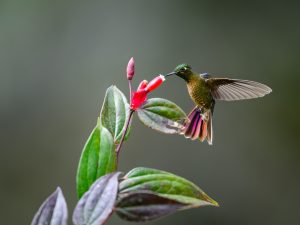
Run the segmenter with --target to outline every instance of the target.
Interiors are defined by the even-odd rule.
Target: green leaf
[[[116,86],[112,86],[107,89],[103,105],[101,110],[100,117],[102,125],[107,128],[112,135],[115,143],[119,143],[128,120],[129,119],[130,109],[129,105],[125,96]],[[128,129],[128,131],[126,135],[125,140],[128,138],[130,129]]]
[[[186,204],[190,207],[198,207],[207,205],[218,206],[218,203],[211,198],[206,194],[197,186],[191,182],[183,178],[167,172],[154,169],[146,168],[136,168],[129,172],[121,183],[119,189],[121,193],[125,193],[137,191],[150,191],[155,193],[163,197],[177,201],[182,204]]]
[[[103,225],[107,220],[110,216],[113,211],[115,203],[117,197],[118,187],[119,182],[118,179],[120,172],[116,172],[104,176],[98,179],[91,187],[83,196],[79,201],[76,206],[73,213],[73,223],[76,225]]]
[[[139,109],[137,111],[139,118],[145,125],[151,128],[161,132],[170,134],[179,133],[182,131],[185,120],[186,121],[187,117],[183,110],[178,106],[174,103],[168,100],[160,98],[154,98],[147,100],[145,104]]]
[[[79,198],[85,193],[94,182],[98,178],[102,176],[115,171],[116,167],[116,155],[115,148],[112,136],[109,131],[98,122],[97,126],[93,130],[84,147],[80,160],[77,173],[77,191]]]
[[[211,198],[206,194],[197,186],[191,182],[183,178],[167,172],[154,169],[146,168],[136,168],[125,175],[119,186],[119,191],[118,200],[116,204],[116,210],[118,215],[123,219],[137,222],[154,220],[171,214],[181,210],[206,206],[218,206],[218,203]]]
[[[41,206],[38,211],[35,215],[31,224],[32,225],[67,225],[67,221],[68,213],[66,201],[60,188],[58,187],[54,193],[49,196]]]
[[[187,205],[182,203],[175,200],[169,199],[161,196],[149,191],[135,191],[133,192],[125,193],[119,195],[118,200],[116,206],[116,212],[121,218],[129,221],[140,222],[148,221],[157,219],[171,214],[184,209]]]

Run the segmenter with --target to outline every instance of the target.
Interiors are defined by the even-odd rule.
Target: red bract
[[[135,69],[135,64],[133,56],[129,61],[128,63],[126,73],[127,71],[127,78],[128,80],[132,80],[132,79],[134,75]]]
[[[160,75],[158,76],[148,83],[146,80],[143,80],[138,87],[137,91],[135,92],[133,92],[131,102],[130,108],[133,110],[137,110],[147,99],[147,94],[159,87],[163,82],[165,80],[164,76]]]

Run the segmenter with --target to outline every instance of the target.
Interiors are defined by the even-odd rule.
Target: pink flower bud
[[[165,80],[165,77],[162,75],[160,75],[158,76],[151,81],[149,83],[146,88],[145,88],[147,92],[150,92],[154,90],[160,86]]]
[[[133,93],[132,97],[131,102],[130,108],[133,110],[135,110],[139,108],[147,99],[147,91],[145,89],[141,89]]]
[[[139,85],[137,89],[137,91],[142,90],[140,89],[145,89],[147,87],[148,83],[148,81],[147,80],[143,80]]]
[[[133,56],[129,61],[127,67],[127,78],[128,80],[132,80],[132,79],[134,75],[135,69],[135,64]]]

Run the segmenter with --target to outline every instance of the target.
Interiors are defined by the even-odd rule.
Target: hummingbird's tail
[[[190,138],[193,140],[199,139],[202,143],[205,139],[206,140],[208,141],[209,145],[212,145],[213,136],[212,121],[212,112],[209,110],[203,113],[202,112],[198,107],[195,107],[190,113],[188,116],[189,121],[187,122],[183,131],[183,135],[184,134],[186,138]]]

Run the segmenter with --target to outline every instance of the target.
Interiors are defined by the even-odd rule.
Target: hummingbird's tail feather
[[[190,138],[193,140],[199,139],[202,142],[207,139],[208,143],[212,146],[212,115],[211,111],[207,111],[204,113],[197,107],[195,107],[188,116],[189,121],[187,122],[183,131],[183,135],[184,134],[186,138]]]
[[[207,135],[207,140],[209,145],[212,145],[213,141],[213,133],[212,118],[212,114],[211,110],[207,113],[209,113],[208,118],[208,126],[207,130],[208,128]]]

